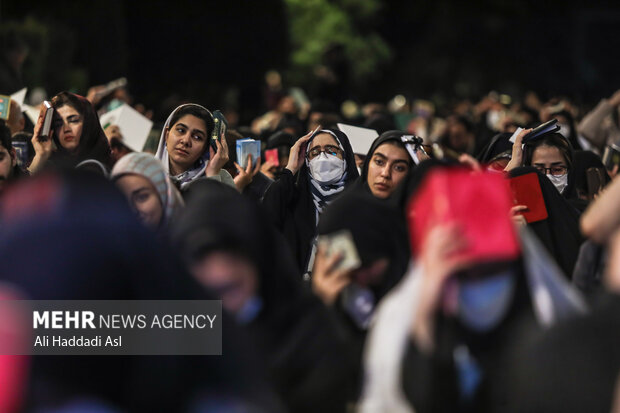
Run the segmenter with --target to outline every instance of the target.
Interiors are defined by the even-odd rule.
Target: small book
[[[420,253],[430,231],[438,224],[456,224],[463,235],[466,246],[455,255],[477,262],[493,262],[516,259],[521,254],[515,228],[510,218],[510,210],[512,206],[510,191],[504,177],[500,174],[489,172],[472,174],[470,171],[462,169],[431,171],[422,183],[420,188],[409,201],[407,208],[407,217],[412,250],[414,257]]]
[[[10,110],[10,96],[0,95],[0,119],[6,120],[9,118]]]
[[[52,105],[48,100],[43,102],[45,109],[43,125],[41,130],[40,137],[43,140],[47,140],[50,134],[50,129],[51,129],[54,112],[54,109]]]
[[[211,145],[213,149],[217,151],[216,141],[220,140],[220,139],[225,138],[226,131],[228,127],[228,124],[226,119],[222,112],[218,110],[213,112],[214,128],[211,137]],[[225,144],[225,139],[224,139],[223,144]]]
[[[246,168],[248,161],[248,155],[250,155],[254,166],[256,164],[256,160],[260,157],[261,149],[261,142],[250,138],[240,139],[236,141],[236,148],[237,162],[242,168]]]
[[[115,125],[119,127],[122,138],[122,143],[132,150],[138,152],[142,151],[147,140],[153,125],[152,121],[144,116],[129,105],[123,103],[123,105],[111,111],[106,113],[100,117],[100,124],[104,130],[111,125]]]
[[[337,126],[339,130],[346,134],[351,144],[354,153],[360,155],[366,156],[374,141],[379,135],[376,130],[338,123]]]
[[[522,212],[522,214],[528,223],[538,222],[547,218],[548,214],[537,174],[533,172],[509,179],[510,187],[512,192],[514,205],[525,205],[528,209]]]
[[[275,148],[274,149],[266,150],[265,153],[265,158],[266,162],[270,162],[273,166],[279,166],[279,157],[278,150],[279,149]]]

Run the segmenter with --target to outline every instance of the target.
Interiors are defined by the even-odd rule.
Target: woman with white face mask
[[[346,135],[340,131],[325,129],[314,131],[300,138],[291,149],[288,163],[281,175],[266,192],[263,203],[270,212],[274,223],[287,239],[301,274],[309,272],[314,261],[316,230],[320,215],[327,206],[359,177],[355,162],[352,148]]]
[[[522,145],[523,138],[530,130],[524,130],[515,140],[512,151],[512,158],[505,170],[510,171],[520,166],[533,166],[546,176],[562,196],[570,202],[577,209],[581,211],[585,208],[584,202],[579,200],[575,190],[574,175],[572,172],[573,164],[573,155],[574,151],[568,140],[562,135],[558,133],[550,133],[540,136],[533,140],[531,140]]]

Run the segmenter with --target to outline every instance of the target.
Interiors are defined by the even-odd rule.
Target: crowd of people
[[[49,134],[45,135],[45,104],[36,122],[29,122],[16,101],[11,102],[10,116],[0,124],[0,295],[39,300],[220,299],[224,310],[222,356],[0,356],[0,390],[1,412],[120,412],[133,411],[218,412],[575,412],[620,410],[620,181],[615,179],[620,161],[620,91],[587,109],[562,96],[543,101],[531,92],[519,100],[492,92],[477,102],[462,100],[436,107],[432,102],[399,96],[386,104],[345,102],[341,107],[318,99],[310,104],[282,91],[268,96],[266,112],[245,126],[229,111],[229,127],[218,136],[214,113],[198,103],[178,102],[142,153],[131,150],[118,126],[99,124],[111,101],[128,96],[123,85],[102,97],[94,87],[85,97],[62,91],[50,100],[54,113]],[[260,158],[236,159],[236,141],[250,137],[261,143]],[[340,124],[362,127],[378,136],[367,149],[360,151],[359,136],[344,132]]]

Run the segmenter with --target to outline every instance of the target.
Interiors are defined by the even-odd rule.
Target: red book
[[[460,169],[431,171],[425,179],[417,192],[409,201],[407,213],[411,244],[414,256],[418,255],[429,231],[437,224],[448,223],[456,223],[462,232],[467,245],[459,254],[475,262],[489,262],[517,259],[521,253],[515,228],[510,217],[512,202],[509,186],[502,175],[490,172],[478,173]]]
[[[548,214],[537,174],[534,172],[515,177],[509,180],[513,198],[513,205],[524,205],[529,208],[521,213],[528,223],[540,221],[547,218]]]
[[[275,148],[274,149],[266,150],[265,153],[265,158],[266,162],[271,162],[273,166],[279,166],[279,161],[278,150],[279,149]]]

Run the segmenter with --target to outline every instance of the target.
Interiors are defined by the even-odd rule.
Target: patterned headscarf
[[[206,149],[202,156],[198,159],[190,169],[189,169],[171,178],[180,183],[180,187],[183,188],[188,185],[196,179],[204,176],[207,167],[210,154],[209,151],[210,136],[208,135]],[[190,106],[195,106],[208,112],[212,116],[210,111],[200,105],[192,103],[189,103],[178,106],[175,110],[174,109],[167,119],[162,130],[158,147],[155,157],[160,161],[166,173],[169,174],[169,156],[166,144],[165,133],[172,126],[170,123],[175,114],[181,109]]]
[[[133,152],[122,157],[115,165],[111,173],[111,179],[114,181],[125,175],[132,174],[141,176],[149,180],[157,190],[164,212],[159,228],[165,227],[173,216],[184,206],[183,199],[171,180],[160,161],[148,153]]]

